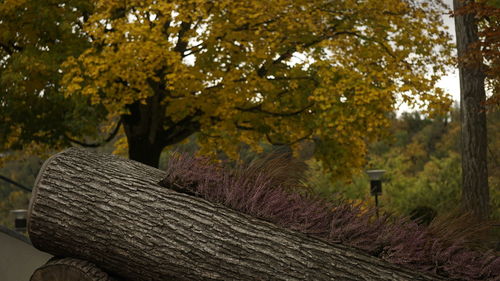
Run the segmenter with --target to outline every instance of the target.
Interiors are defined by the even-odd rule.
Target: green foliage
[[[311,159],[306,162],[310,168],[307,172],[307,185],[316,193],[327,199],[332,198],[337,198],[340,193],[348,200],[357,200],[364,199],[368,200],[370,195],[369,190],[369,182],[368,178],[362,175],[355,175],[350,183],[347,184],[345,181],[334,180],[332,183],[332,179],[335,178],[332,172],[325,170],[320,163],[320,162],[314,159]]]
[[[500,8],[500,0],[489,0],[488,3],[490,5],[495,7]]]
[[[381,208],[385,211],[409,216],[416,207],[431,207],[440,214],[445,214],[452,210],[456,210],[461,203],[461,160],[459,147],[460,133],[460,126],[458,118],[458,109],[454,109],[448,116],[430,119],[417,113],[407,113],[398,118],[393,120],[391,130],[392,136],[386,139],[373,144],[368,155],[368,169],[383,169],[387,171],[383,180],[383,195],[379,197]],[[354,176],[351,183],[347,183],[336,180],[332,181],[332,176],[321,169],[316,162],[310,160],[310,184],[314,186],[319,193],[328,196],[337,192],[343,193],[348,200],[369,200],[366,204],[373,205],[373,200],[369,194],[369,181],[366,175],[360,174]],[[491,202],[494,218],[500,218],[500,168],[497,155],[500,150],[500,111],[488,112],[489,136],[489,174]]]
[[[29,0],[7,0],[0,3],[0,151],[30,149],[41,151],[47,148],[36,144],[44,144],[50,147],[58,147],[69,144],[67,136],[96,136],[96,126],[103,117],[102,107],[90,107],[85,97],[64,98],[59,82],[62,76],[61,64],[70,56],[78,55],[89,46],[88,38],[81,32],[81,23],[93,9],[89,1],[83,0],[49,0],[45,1]]]
[[[461,182],[460,171],[461,164],[459,156],[455,153],[451,153],[451,155],[440,159],[433,157],[424,165],[423,170],[414,174],[398,171],[399,164],[410,166],[406,160],[400,158],[389,162],[386,168],[389,171],[385,185],[384,196],[381,197],[381,204],[385,210],[402,214],[409,215],[413,209],[422,206],[431,207],[440,213],[444,213],[455,208],[460,201]]]

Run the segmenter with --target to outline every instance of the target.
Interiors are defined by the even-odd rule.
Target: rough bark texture
[[[156,95],[155,96],[148,98],[145,104],[141,104],[140,102],[136,102],[128,106],[130,114],[122,116],[124,129],[126,134],[129,146],[129,158],[147,165],[158,168],[161,151],[165,146],[162,142],[162,124],[163,116],[159,113],[165,110],[160,106],[159,99],[161,98]]]
[[[53,258],[44,265],[34,271],[33,275],[31,276],[30,281],[117,281],[119,280],[112,277],[91,263],[86,261],[72,258]]]
[[[164,97],[164,93],[165,85],[152,81],[148,81],[154,91],[155,89],[156,94],[146,99],[146,103],[136,102],[128,106],[129,114],[122,116],[123,124],[129,147],[129,158],[147,165],[158,168],[161,151],[167,146],[175,144],[185,139],[200,129],[200,124],[195,119],[200,112],[195,113],[175,122],[165,115],[165,105],[162,105],[161,101]]]
[[[158,185],[165,175],[162,171],[136,162],[109,155],[99,155],[73,148],[58,154],[46,161],[37,178],[29,211],[28,231],[33,245],[41,250],[60,256],[71,256],[90,261],[106,271],[127,280],[143,281],[176,280],[437,280],[437,278],[414,272],[395,266],[343,245],[333,244],[295,232],[279,228],[272,224],[190,195],[173,191]]]
[[[486,117],[484,103],[486,98],[484,82],[485,76],[481,68],[480,57],[474,59],[477,61],[471,61],[470,45],[478,41],[477,26],[473,13],[465,13],[467,14],[455,16],[455,26],[456,32],[458,57],[463,60],[459,65],[460,87],[461,96],[462,164],[462,181],[463,189],[462,196],[465,209],[480,219],[484,219],[488,217],[490,212],[487,164],[487,140]],[[454,9],[459,10],[472,1],[466,0],[454,0]],[[464,58],[469,58],[469,61],[463,61]]]

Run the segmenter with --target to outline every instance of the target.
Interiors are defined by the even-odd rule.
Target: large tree
[[[197,132],[203,151],[222,151],[235,158],[240,142],[246,143],[257,149],[259,142],[264,141],[274,144],[288,144],[295,148],[303,140],[315,141],[315,154],[331,169],[342,174],[362,165],[366,142],[378,136],[382,128],[388,125],[387,113],[393,111],[398,101],[416,102],[416,97],[432,111],[444,109],[449,103],[449,98],[434,85],[450,60],[449,36],[441,27],[441,1],[421,2],[401,0],[333,1],[324,0],[228,1],[105,1],[95,0],[95,10],[82,27],[91,47],[66,61],[63,70],[65,74],[63,83],[67,97],[80,99],[89,98],[92,104],[106,108],[109,119],[121,118],[127,138],[130,158],[155,166],[163,149]]]
[[[459,66],[461,113],[462,186],[462,196],[465,209],[476,217],[484,219],[488,217],[490,213],[487,162],[487,136],[485,103],[486,99],[485,84],[485,75],[483,67],[483,55],[479,52],[474,52],[473,45],[479,42],[477,18],[475,13],[462,11],[474,1],[466,0],[454,0],[454,8],[457,13],[455,17],[455,24],[457,40],[457,53],[459,57]]]

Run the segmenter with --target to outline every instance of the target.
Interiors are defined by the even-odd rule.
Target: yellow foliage
[[[123,131],[123,129],[120,129],[120,132],[118,133],[120,137],[118,139],[114,144],[114,148],[113,154],[123,156],[127,156],[128,152],[128,146],[127,139]]]
[[[380,136],[389,123],[387,113],[394,110],[396,100],[401,99],[414,104],[418,98],[427,105],[429,112],[444,112],[450,104],[449,96],[434,84],[452,62],[450,37],[442,27],[439,5],[423,5],[403,0],[330,1],[322,0],[228,0],[212,1],[190,0],[159,1],[147,0],[96,0],[96,10],[85,25],[85,30],[92,38],[92,47],[77,58],[70,58],[65,65],[64,87],[68,94],[82,94],[90,97],[92,102],[102,104],[112,114],[132,114],[127,107],[137,102],[150,106],[155,98],[161,99],[163,130],[176,129],[183,130],[182,120],[190,118],[199,124],[201,151],[213,153],[220,150],[235,158],[241,141],[257,150],[261,141],[293,145],[305,139],[317,141],[316,156],[323,160],[325,166],[343,176],[362,166],[367,143]],[[122,140],[118,147],[125,147]]]

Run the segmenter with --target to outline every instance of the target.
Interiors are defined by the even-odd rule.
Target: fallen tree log
[[[30,279],[30,281],[119,281],[112,277],[93,264],[87,261],[71,258],[53,258],[44,265],[35,270]]]
[[[29,209],[28,230],[33,246],[56,256],[71,256],[92,262],[104,270],[127,280],[143,281],[174,280],[438,280],[439,278],[414,272],[385,262],[352,248],[327,242],[296,232],[280,228],[272,224],[190,195],[168,189],[157,184],[166,176],[163,171],[112,155],[100,155],[73,148],[55,155],[45,162],[36,180]]]

